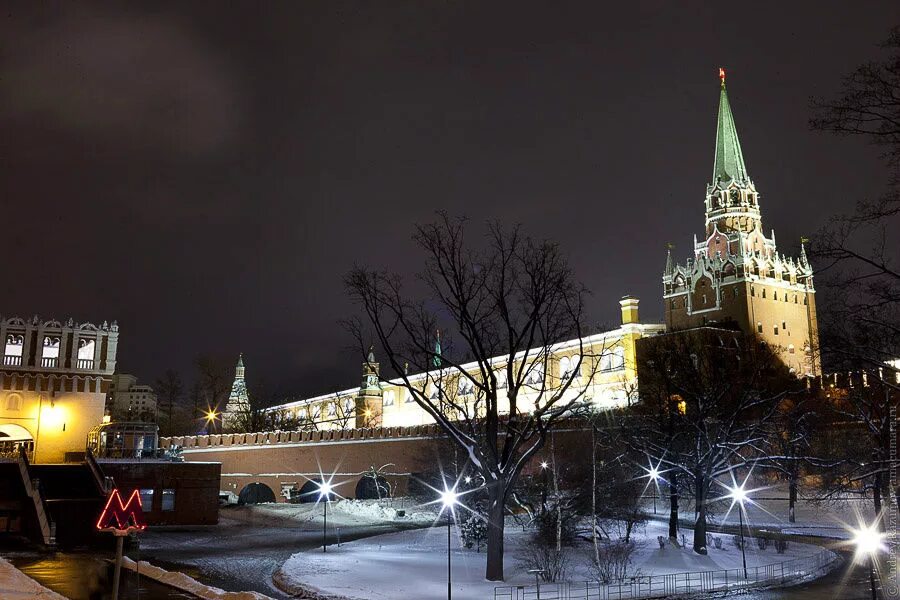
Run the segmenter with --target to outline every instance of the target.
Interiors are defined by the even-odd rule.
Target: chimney
[[[638,309],[639,299],[632,296],[624,296],[620,301],[622,316],[622,324],[630,324],[639,322]]]

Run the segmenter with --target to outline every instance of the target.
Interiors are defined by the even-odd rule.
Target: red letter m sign
[[[103,531],[111,531],[126,532],[134,530],[142,530],[146,528],[143,518],[142,506],[139,492],[136,488],[130,496],[127,502],[123,505],[122,499],[118,489],[114,489],[110,495],[97,523],[97,529]]]

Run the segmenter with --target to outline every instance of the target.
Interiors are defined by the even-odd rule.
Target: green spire
[[[440,339],[440,332],[441,331],[437,330],[436,335],[436,340],[435,344],[434,355],[432,361],[434,367],[439,368],[442,366],[442,351]]]
[[[718,114],[714,170],[712,183],[715,184],[720,181],[726,183],[732,180],[743,183],[748,183],[749,179],[729,102],[725,85],[724,69],[720,69],[721,88]]]

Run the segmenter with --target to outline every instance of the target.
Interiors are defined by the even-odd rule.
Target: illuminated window
[[[321,416],[321,405],[316,404],[318,405],[314,405],[311,409],[311,418],[314,419],[319,419]]]
[[[9,366],[21,366],[24,342],[24,336],[19,334],[11,334],[6,337],[4,356],[4,365]]]
[[[544,380],[544,368],[543,363],[539,362],[533,364],[529,370],[526,379],[526,383],[531,384],[541,384]]]
[[[353,413],[355,406],[355,401],[351,398],[345,398],[343,406],[345,416]]]
[[[458,384],[458,395],[468,395],[474,393],[474,385],[471,380],[465,378],[461,378]]]
[[[337,408],[337,403],[333,402],[328,404],[327,413],[329,417],[333,417],[336,416]]]
[[[56,367],[58,364],[58,360],[60,348],[60,338],[52,336],[45,336],[43,342],[41,366],[48,367]]]
[[[793,344],[790,344],[788,347],[788,351],[790,354],[794,354],[795,352],[795,348]]]
[[[383,395],[383,406],[390,406],[394,404],[395,398],[395,390],[386,390]]]
[[[95,344],[95,340],[79,339],[78,360],[93,360],[94,356]]]
[[[410,391],[409,390],[405,390],[404,404],[405,403],[413,403],[414,399]]]
[[[143,511],[148,512],[153,510],[153,502],[154,490],[147,488],[143,488],[139,490],[142,509]]]
[[[571,362],[569,357],[562,357],[559,362],[559,375],[560,379],[566,379],[569,375],[571,367]]]
[[[165,512],[175,510],[175,489],[163,489],[161,496],[161,510]]]

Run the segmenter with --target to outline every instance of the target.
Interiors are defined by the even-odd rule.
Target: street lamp
[[[651,467],[648,472],[649,477],[654,485],[653,496],[653,502],[654,514],[657,514],[657,494],[659,487],[658,485],[659,473],[658,469],[655,467]]]
[[[452,595],[451,580],[451,525],[454,506],[458,504],[459,494],[453,489],[445,489],[441,494],[441,501],[443,509],[447,511],[447,581],[448,579],[447,596],[448,600],[451,600]]]
[[[739,503],[739,512],[740,534],[742,556],[744,579],[747,579],[747,571],[745,549],[744,529],[743,522],[744,501],[747,499],[747,493],[742,484],[730,489],[729,497],[735,502]]]
[[[323,528],[323,552],[327,552],[326,538],[327,526],[327,507],[329,502],[329,498],[333,488],[330,482],[323,482],[318,484],[319,486],[319,500],[323,502],[324,509]]]
[[[883,535],[877,529],[877,525],[873,526],[866,526],[854,531],[853,541],[857,549],[857,556],[864,555],[868,556],[870,583],[872,600],[877,600],[875,581],[875,556],[881,548]]]

